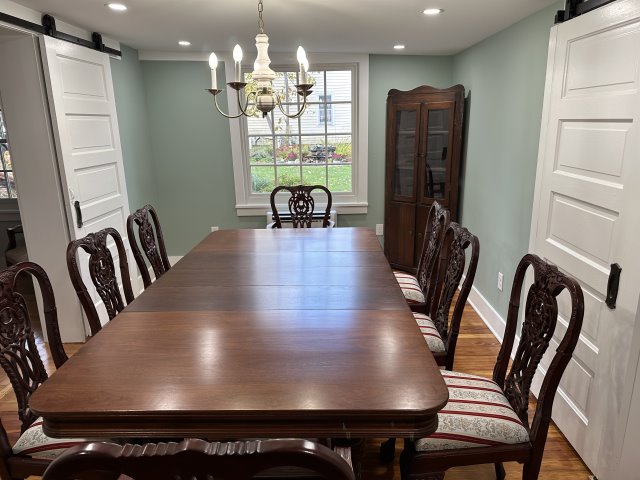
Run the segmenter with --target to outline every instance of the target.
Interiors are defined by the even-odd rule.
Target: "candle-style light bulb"
[[[233,58],[235,62],[234,67],[234,82],[241,82],[241,62],[243,55],[242,49],[241,49],[240,45],[236,44],[233,50]]]
[[[216,55],[213,51],[209,56],[209,60],[208,60],[211,71],[211,82],[212,84],[211,89],[216,91],[217,87],[217,82],[216,71],[218,63],[218,60]]]
[[[306,53],[303,47],[299,46],[297,50],[297,60],[299,64],[299,82],[302,84],[306,83],[306,75],[304,67],[304,63],[306,60]]]

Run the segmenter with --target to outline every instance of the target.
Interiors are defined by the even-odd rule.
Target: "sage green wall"
[[[149,134],[145,92],[146,86],[143,79],[142,70],[137,51],[123,45],[121,49],[122,59],[111,59],[111,65],[116,107],[118,119],[123,159],[129,202],[129,206],[132,211],[148,203],[157,205],[157,184]]]
[[[531,16],[455,56],[453,60],[453,81],[464,85],[469,95],[467,107],[465,150],[463,169],[461,213],[461,222],[480,238],[481,252],[474,285],[505,319],[515,269],[521,257],[528,251],[541,115],[543,100],[549,32],[556,10],[562,8],[561,2]],[[501,293],[497,288],[497,275],[500,270],[504,275],[504,288]]]
[[[222,228],[264,228],[265,217],[238,217],[236,213],[229,122],[215,111],[210,95],[204,91],[211,79],[207,62],[159,61],[142,61],[150,137],[159,196],[158,206],[169,255],[183,255],[206,235],[214,224]],[[364,226],[374,228],[376,223],[383,223],[384,211],[384,159],[386,114],[385,105],[388,90],[392,88],[409,89],[425,84],[443,87],[451,85],[451,57],[380,56],[370,56],[369,132],[369,212],[365,215],[342,215],[339,220],[340,226]],[[223,69],[217,73],[219,79],[225,78]]]

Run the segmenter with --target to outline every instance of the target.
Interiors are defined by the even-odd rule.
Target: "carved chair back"
[[[438,275],[438,261],[445,233],[450,221],[450,212],[436,201],[434,201],[429,211],[426,224],[423,246],[418,265],[417,272],[417,280],[425,296],[426,312],[430,312],[435,294],[436,286]]]
[[[559,383],[578,341],[582,324],[584,308],[584,300],[581,287],[575,280],[560,272],[556,266],[549,264],[534,254],[526,254],[520,262],[516,271],[510,299],[508,314],[503,342],[493,373],[493,378],[503,389],[507,398],[522,422],[529,429],[534,458],[542,455],[550,421],[553,402]],[[538,365],[546,351],[554,334],[557,323],[558,311],[557,298],[565,289],[571,298],[571,310],[567,329],[558,346],[542,383],[533,420],[529,427],[528,409],[531,384]],[[526,273],[530,266],[533,270],[533,281],[527,293],[520,341],[510,371],[507,371],[516,333],[521,296]]]
[[[130,278],[126,251],[120,234],[114,228],[106,228],[69,243],[66,256],[68,268],[71,280],[87,317],[92,335],[96,334],[103,328],[92,298],[82,278],[77,252],[81,249],[88,254],[88,271],[94,287],[106,309],[110,321],[134,299]],[[107,243],[110,236],[114,241],[118,252],[119,267],[126,303],[123,300],[119,285],[113,258]]]
[[[453,360],[463,312],[469,293],[473,284],[478,262],[480,247],[479,239],[466,229],[455,222],[451,222],[446,229],[443,240],[438,271],[438,279],[434,299],[430,313],[431,318],[446,346],[447,358],[445,366],[449,370],[453,369]],[[467,249],[471,247],[465,278],[455,303],[453,315],[449,317],[451,305],[460,284],[467,262]]]
[[[48,377],[37,347],[27,305],[24,296],[16,290],[18,277],[28,280],[30,276],[37,281],[41,292],[44,314],[44,320],[51,352],[55,364],[58,369],[68,358],[64,350],[60,336],[54,294],[48,277],[40,266],[31,262],[22,262],[0,271],[0,363],[11,383],[15,393],[18,405],[18,413],[23,433],[38,417],[31,412],[28,405],[30,397]]]
[[[327,205],[322,220],[324,229],[333,225],[330,219],[330,214],[332,203],[332,199],[331,192],[324,186],[320,185],[304,186],[306,185],[290,186],[286,186],[282,185],[275,188],[271,193],[270,200],[274,222],[273,228],[282,228],[281,218],[277,210],[275,200],[277,193],[283,190],[288,191],[291,195],[288,201],[288,208],[294,228],[310,228],[313,220],[313,215],[315,206],[315,202],[311,194],[313,190],[321,190],[327,195]]]
[[[168,258],[164,241],[160,225],[156,211],[151,205],[146,205],[130,214],[127,220],[127,232],[129,241],[135,261],[141,274],[145,288],[151,285],[151,278],[147,268],[145,256],[154,271],[155,279],[159,278],[167,271],[171,268]],[[134,232],[134,223],[138,228],[138,237],[142,251],[139,247]]]
[[[81,445],[69,449],[49,465],[42,480],[93,480],[97,478],[118,478],[121,474],[133,480],[206,480],[210,479],[231,480],[249,480],[265,470],[280,467],[298,467],[310,470],[329,480],[355,480],[354,472],[344,459],[325,446],[305,440],[257,440],[240,442],[212,443],[197,439],[192,439],[177,443],[133,445],[128,444],[123,446],[110,443],[93,443]]]

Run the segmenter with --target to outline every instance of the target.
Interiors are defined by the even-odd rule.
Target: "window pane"
[[[247,117],[247,129],[249,136],[256,135],[263,135],[270,136],[272,133],[272,128],[271,124],[273,120],[270,113],[267,118],[257,117]]]
[[[345,71],[326,71],[327,81],[327,94],[332,95],[332,99],[334,102],[339,101],[352,101],[352,78],[351,80],[352,73],[349,69]]]
[[[300,164],[300,149],[297,142],[299,137],[295,136],[295,137],[278,136],[276,139],[276,151],[275,149],[276,161],[279,164]]]
[[[301,133],[306,134],[320,134],[324,135],[325,131],[325,124],[321,115],[320,110],[325,108],[323,104],[311,104],[306,107],[305,113],[300,117]]]
[[[449,140],[450,110],[446,109],[440,110],[429,110],[428,117],[427,150],[425,176],[426,196],[432,198],[440,199],[445,198],[445,189],[447,174],[447,151]]]
[[[352,192],[352,169],[351,165],[328,165],[328,187],[331,192]]]
[[[7,178],[10,190],[10,194],[11,198],[16,198],[17,196],[17,191],[15,183],[14,174],[13,172],[7,172]]]
[[[315,83],[314,87],[312,88],[312,92],[307,98],[307,102],[319,102],[319,95],[324,95],[324,72],[310,71],[307,75],[312,78]]]
[[[252,187],[252,193],[270,193],[275,187],[275,167],[251,167]]]
[[[299,120],[286,117],[277,106],[274,112],[274,133],[277,135],[295,135],[299,133],[298,124]],[[283,105],[283,109],[289,114],[292,115],[298,112],[300,106],[293,104],[288,105]]]
[[[262,164],[266,163],[270,164],[274,164],[274,156],[273,141],[271,137],[260,136],[256,137],[249,137],[249,146],[250,162],[253,164]]]
[[[296,102],[297,95],[295,86],[297,82],[297,75],[293,72],[284,73],[282,72],[276,72],[276,78],[273,83],[274,89],[282,94],[282,101],[288,103],[292,102]]]
[[[305,165],[302,170],[303,174],[303,184],[308,185],[320,185],[327,186],[327,180],[326,178],[327,174],[325,166],[313,166]]]
[[[327,150],[329,163],[338,164],[350,164],[352,161],[352,141],[351,136],[329,136]]]
[[[324,136],[302,136],[302,147],[303,163],[310,164],[322,164],[326,163],[326,152],[324,140]]]
[[[278,179],[278,185],[292,186],[301,184],[301,174],[300,167],[286,166],[278,167],[277,173]]]
[[[8,149],[3,149],[2,155],[4,162],[4,167],[8,170],[13,170],[13,167],[10,152]],[[8,148],[8,144],[6,144],[3,146]]]
[[[346,104],[330,104],[326,106],[329,111],[329,116],[332,120],[332,122],[328,122],[327,129],[328,134],[335,133],[348,133],[352,132],[352,103]]]
[[[0,198],[9,198],[9,193],[8,193],[6,181],[4,172],[0,172]]]

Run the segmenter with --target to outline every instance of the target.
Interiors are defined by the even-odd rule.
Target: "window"
[[[16,188],[11,157],[7,137],[7,133],[2,112],[0,109],[0,199],[10,199],[17,198],[17,192]]]
[[[318,124],[321,125],[325,123],[325,122],[329,125],[333,125],[333,111],[332,94],[326,95],[320,95],[319,97],[320,105],[318,109]]]
[[[354,63],[315,63],[309,73],[315,83],[312,93],[308,96],[306,111],[301,117],[293,119],[286,116],[277,107],[265,117],[242,117],[231,121],[231,131],[237,215],[263,215],[268,207],[270,192],[279,185],[316,184],[327,186],[332,191],[333,203],[339,213],[366,213],[367,175],[368,77],[368,57],[363,55]],[[278,73],[273,87],[283,93],[282,106],[286,113],[295,114],[303,103],[295,90],[298,74],[295,66],[287,67],[272,63],[271,68]],[[230,115],[238,112],[235,98],[231,95],[228,99]],[[226,70],[228,80],[232,82],[233,68]],[[245,81],[251,82],[251,73],[245,73]]]
[[[353,173],[352,152],[353,124],[352,73],[351,69],[311,71],[315,84],[312,94],[308,96],[306,111],[300,118],[290,119],[277,108],[265,118],[250,117],[246,119],[247,138],[251,176],[251,193],[270,193],[277,185],[320,184],[326,186],[333,192],[353,192],[352,177]],[[274,87],[286,93],[282,103],[285,111],[291,115],[298,111],[302,102],[294,87],[297,82],[297,74],[293,72],[278,72]],[[250,74],[245,74],[245,81],[251,82]]]

